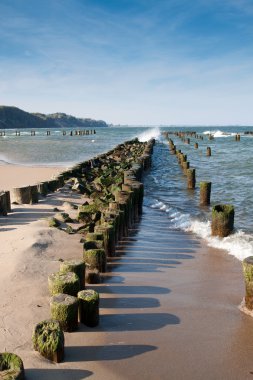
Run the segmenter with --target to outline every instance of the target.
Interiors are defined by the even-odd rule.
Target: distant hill
[[[93,129],[101,127],[108,127],[107,123],[101,120],[96,120],[88,118],[77,118],[73,116],[62,113],[47,114],[35,113],[29,113],[22,110],[16,107],[8,106],[0,106],[0,129],[6,129],[11,128],[15,129],[24,128],[70,128],[75,129],[80,128],[89,129],[89,128]]]

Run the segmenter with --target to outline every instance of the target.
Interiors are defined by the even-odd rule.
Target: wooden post
[[[200,205],[210,205],[211,186],[211,182],[200,182]]]
[[[21,358],[17,355],[13,353],[7,352],[6,351],[0,353],[0,378],[4,380],[25,380],[25,374],[23,362]]]
[[[191,168],[192,169],[187,169],[187,185],[188,189],[195,189],[196,180],[195,177],[195,169]]]
[[[184,174],[187,175],[187,172],[190,167],[190,165],[189,161],[184,161],[186,162],[183,162],[182,166]]]
[[[249,310],[253,310],[253,256],[250,256],[243,260],[242,266],[243,264],[243,269],[245,284],[245,305]]]
[[[107,266],[107,261],[105,251],[104,249],[90,249],[83,252],[83,255],[85,263],[86,264],[92,269],[96,269],[100,271],[98,272],[104,273],[106,272]]]
[[[57,294],[50,299],[50,308],[51,318],[58,321],[63,331],[71,332],[77,330],[78,326],[78,298],[65,294],[59,293],[61,294]]]
[[[88,284],[96,284],[100,283],[101,279],[100,278],[100,274],[98,270],[97,269],[93,269],[87,268],[85,274],[85,282]]]
[[[38,189],[37,185],[32,185],[34,186],[30,186],[31,198],[30,203],[33,204],[38,203],[39,199]]]
[[[94,290],[88,289],[90,290],[85,290],[81,291],[78,293],[79,305],[79,321],[89,327],[96,327],[99,323],[99,293]]]
[[[26,187],[17,188],[13,188],[11,192],[11,196],[12,202],[14,202],[18,204],[30,204],[31,202],[31,190],[30,186],[26,186]]]
[[[198,149],[198,144],[199,143],[195,142],[194,147],[196,149]]]
[[[49,291],[52,296],[57,294],[60,293],[68,294],[74,296],[78,295],[77,294],[79,290],[80,292],[80,281],[76,273],[72,272],[66,272],[68,273],[60,272],[55,272],[57,273],[53,273],[48,277],[48,281]]]
[[[217,205],[213,207],[212,212],[212,221],[211,225],[212,235],[214,236],[225,237],[229,235],[233,230],[234,226],[234,207],[231,205]]]
[[[211,148],[209,147],[207,147],[206,154],[206,156],[211,156]]]
[[[58,363],[62,361],[64,357],[64,334],[62,330],[58,321],[50,319],[51,320],[45,320],[37,324],[35,327],[32,338],[34,349],[47,359]]]
[[[70,272],[74,272],[78,276],[80,283],[80,290],[83,290],[85,287],[85,264],[84,260],[74,259],[70,260],[67,260],[61,263],[60,268],[60,272],[65,272],[63,273]]]

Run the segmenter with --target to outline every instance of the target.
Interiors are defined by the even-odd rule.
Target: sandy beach
[[[0,165],[0,190],[10,190],[11,188],[37,184],[38,183],[49,179],[53,176],[58,174],[65,169],[62,167],[41,167],[39,166],[35,167],[29,166],[7,165]]]
[[[0,264],[1,268],[0,285],[0,350],[15,352],[23,358],[27,380],[40,380],[62,379],[81,380],[89,377],[93,379],[170,379],[174,380],[189,379],[199,380],[208,379],[251,379],[253,371],[252,358],[252,318],[242,313],[238,307],[244,294],[244,286],[240,262],[225,252],[209,248],[199,239],[190,234],[168,229],[165,213],[145,207],[142,220],[118,246],[116,257],[110,259],[108,273],[104,275],[102,284],[92,286],[101,293],[100,326],[92,329],[81,325],[76,333],[65,333],[65,361],[57,365],[44,359],[32,349],[31,337],[34,325],[40,321],[49,318],[49,296],[47,282],[48,275],[59,269],[59,259],[82,258],[82,248],[79,235],[70,235],[57,229],[49,228],[46,218],[54,214],[53,207],[72,213],[64,202],[68,201],[79,204],[83,201],[79,196],[64,190],[50,194],[35,205],[13,206],[13,212],[6,217],[0,216],[0,239],[1,243]],[[30,171],[30,183],[39,181],[36,168]],[[15,186],[21,185],[17,178]]]

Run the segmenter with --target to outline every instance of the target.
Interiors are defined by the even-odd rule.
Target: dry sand
[[[39,167],[41,166],[35,167],[26,166],[10,165],[0,165],[0,190],[10,190],[11,188],[37,184],[39,182],[44,181],[50,179],[54,175],[56,175],[65,169],[62,167]]]
[[[240,262],[223,252],[209,248],[200,240],[189,234],[169,230],[165,214],[157,210],[145,208],[141,222],[118,247],[117,256],[109,261],[109,271],[104,277],[103,283],[93,286],[101,294],[101,321],[99,327],[93,329],[81,326],[77,332],[65,334],[66,341],[65,362],[54,364],[42,358],[32,349],[31,338],[33,327],[36,323],[49,317],[49,297],[47,285],[47,275],[59,269],[59,259],[82,257],[82,248],[78,235],[70,235],[56,229],[48,228],[45,218],[54,214],[53,207],[66,210],[63,204],[66,200],[77,203],[82,202],[77,196],[64,191],[54,193],[32,206],[15,206],[13,212],[6,217],[0,217],[0,269],[0,351],[11,351],[20,355],[24,362],[27,380],[54,380],[61,379],[79,380],[87,378],[100,379],[191,380],[252,379],[253,367],[253,319],[241,312],[238,308],[244,293],[244,288]]]

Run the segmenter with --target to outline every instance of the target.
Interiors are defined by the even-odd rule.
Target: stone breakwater
[[[49,319],[41,322],[35,326],[32,338],[34,349],[46,358],[58,362],[62,361],[64,357],[64,330],[69,332],[77,330],[79,322],[91,327],[99,325],[99,293],[85,287],[88,284],[100,282],[100,274],[107,271],[107,258],[115,256],[115,247],[122,237],[128,236],[129,229],[138,221],[141,215],[144,191],[141,179],[144,171],[150,169],[154,140],[142,143],[136,139],[119,145],[110,151],[95,157],[91,160],[80,163],[65,171],[55,178],[37,185],[14,189],[8,196],[8,200],[19,204],[28,203],[36,203],[40,197],[44,197],[50,192],[59,190],[68,193],[76,193],[84,200],[80,206],[69,202],[68,206],[71,211],[71,216],[65,212],[55,209],[55,215],[49,219],[49,227],[60,229],[63,233],[74,234],[79,234],[82,245],[81,254],[68,261],[61,261],[59,271],[50,275],[48,279],[49,293],[51,295]],[[5,215],[9,212],[6,208]]]

